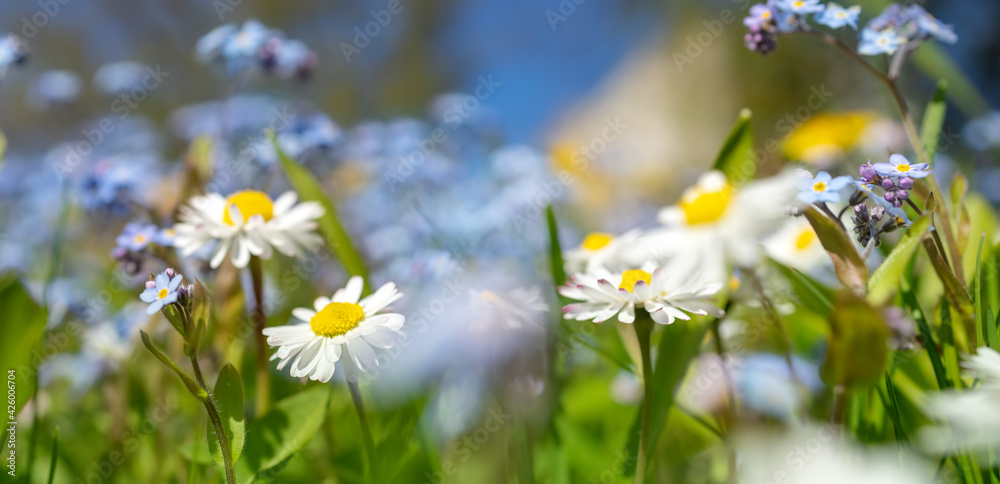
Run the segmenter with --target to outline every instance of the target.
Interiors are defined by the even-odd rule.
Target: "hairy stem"
[[[263,301],[263,277],[261,259],[256,256],[252,256],[249,265],[252,278],[252,289],[254,300],[252,316],[255,340],[256,362],[256,413],[258,417],[266,414],[269,405],[270,393],[270,381],[268,369],[267,350],[266,340],[263,331],[265,327],[265,317]]]
[[[375,446],[371,431],[366,415],[360,391],[356,382],[348,378],[348,386],[352,400],[359,418],[365,450],[367,457],[366,473],[370,480],[371,474],[374,470],[375,452]]]
[[[640,310],[633,324],[639,344],[641,358],[643,391],[643,398],[639,444],[635,480],[635,484],[643,484],[645,480],[645,475],[649,457],[649,436],[651,424],[652,400],[653,393],[652,389],[653,373],[651,358],[651,335],[653,327],[651,318],[645,310]]]
[[[235,484],[235,468],[231,450],[231,445],[225,432],[219,412],[215,405],[214,399],[206,384],[196,356],[191,356],[191,362],[197,382],[208,395],[203,401],[219,442],[220,451],[222,455],[226,479],[227,484]]]

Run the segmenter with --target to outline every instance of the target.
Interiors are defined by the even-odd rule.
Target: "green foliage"
[[[8,273],[0,277],[0,321],[4,321],[4,333],[0,340],[0,371],[3,371],[3,379],[8,380],[11,370],[15,377],[16,392],[15,411],[20,410],[34,393],[38,367],[42,357],[39,350],[39,346],[45,331],[45,313],[42,307],[34,301],[27,289],[14,274]]]
[[[754,153],[754,145],[750,122],[752,117],[750,109],[742,109],[735,125],[725,141],[713,165],[713,169],[723,172],[731,183],[738,186],[746,183],[754,178],[757,168],[757,164]]]
[[[156,347],[145,331],[140,330],[141,339],[143,343],[149,351],[167,367],[180,377],[185,386],[192,395],[199,400],[204,401],[208,398],[208,394],[199,384],[174,362],[175,361]]]
[[[317,385],[311,389],[295,394],[276,403],[270,411],[259,420],[250,423],[246,431],[251,437],[246,443],[242,458],[236,464],[237,481],[242,484],[248,484],[257,479],[269,480],[274,477],[293,455],[309,441],[321,428],[329,402],[330,387],[326,385]]]
[[[312,201],[320,203],[324,209],[324,215],[318,220],[319,228],[325,237],[329,248],[336,254],[348,273],[352,276],[360,276],[364,278],[366,294],[371,290],[368,274],[362,259],[342,225],[337,214],[336,208],[332,201],[324,192],[322,185],[311,175],[307,169],[290,159],[281,149],[276,140],[272,139],[272,144],[277,152],[280,163],[290,183],[294,187],[302,201]]]
[[[830,319],[831,329],[826,358],[822,370],[823,380],[832,386],[841,385],[850,388],[860,388],[872,386],[880,381],[887,363],[889,330],[881,314],[864,299],[848,291],[842,291],[837,296]]]
[[[558,236],[558,227],[555,215],[551,205],[546,208],[546,215],[549,243],[549,255],[550,269],[555,286],[560,286],[564,284],[566,280],[566,276],[562,254],[562,250]]]
[[[226,439],[230,444],[232,458],[234,462],[242,455],[246,438],[246,431],[243,388],[239,373],[231,363],[227,363],[220,371],[216,384],[212,392],[221,420]],[[221,440],[216,436],[213,426],[208,424],[208,440],[213,459],[220,466],[224,465],[219,444]]]

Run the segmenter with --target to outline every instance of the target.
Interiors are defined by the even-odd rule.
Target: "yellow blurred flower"
[[[824,165],[841,156],[860,142],[864,131],[872,122],[878,120],[876,113],[860,111],[849,111],[840,113],[828,114],[818,114],[805,121],[784,140],[783,149],[786,159],[800,161],[810,164]]]

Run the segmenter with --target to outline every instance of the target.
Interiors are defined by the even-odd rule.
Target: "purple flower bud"
[[[899,201],[906,200],[908,197],[908,192],[902,189],[899,189],[895,191],[896,199]]]
[[[176,272],[171,268],[166,268],[164,272],[164,274],[165,274],[172,279],[176,274]]]
[[[862,165],[859,170],[861,177],[867,181],[870,181],[877,177],[877,174],[870,161],[866,164]]]
[[[912,188],[914,181],[912,178],[908,177],[904,177],[900,179],[898,183],[899,187],[905,190],[908,190]]]
[[[887,191],[885,194],[885,199],[889,201],[893,201],[895,198],[895,192],[893,191]]]
[[[853,207],[854,212],[857,214],[862,213],[860,212],[866,211],[867,207],[866,206],[862,204],[858,204]]]
[[[882,181],[882,185],[881,183],[882,188],[887,190],[891,189],[895,186],[894,185],[893,181],[889,178],[883,178]]]
[[[881,206],[875,206],[871,211],[871,218],[876,221],[881,220],[885,213],[885,209]]]
[[[152,280],[145,282],[145,288],[149,289],[150,288],[155,288],[156,286],[156,282]]]

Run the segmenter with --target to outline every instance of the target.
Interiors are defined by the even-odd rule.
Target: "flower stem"
[[[652,389],[653,373],[651,358],[651,335],[653,327],[652,319],[645,310],[639,310],[633,324],[639,344],[642,369],[643,397],[640,433],[635,480],[635,484],[641,484],[645,482],[645,475],[649,457],[649,436],[651,424],[652,399],[653,393]]]
[[[235,469],[232,454],[232,448],[224,429],[220,415],[215,405],[214,399],[205,382],[196,356],[191,356],[191,362],[197,382],[208,395],[203,401],[219,442],[220,451],[222,455],[226,479],[227,484],[235,484]]]
[[[256,256],[252,256],[249,264],[252,280],[252,288],[254,300],[252,316],[256,348],[256,413],[258,417],[265,415],[269,407],[270,391],[270,381],[268,369],[266,340],[263,331],[265,324],[265,316],[263,302],[263,277],[261,259]]]
[[[365,450],[367,457],[366,474],[369,480],[374,469],[375,451],[375,447],[369,424],[366,415],[360,391],[356,382],[351,380],[349,376],[348,381],[348,386],[353,403],[357,412],[360,423]]]

